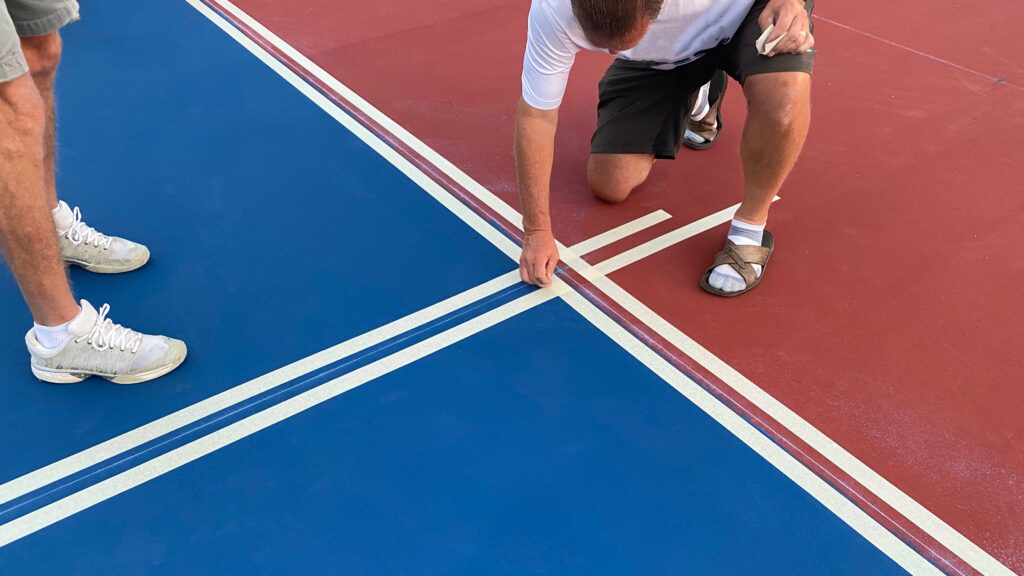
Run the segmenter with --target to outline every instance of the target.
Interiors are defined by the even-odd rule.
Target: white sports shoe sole
[[[127,385],[140,383],[156,379],[174,370],[182,364],[187,357],[187,348],[175,363],[166,365],[149,371],[128,375],[119,375],[111,376],[70,371],[58,371],[42,368],[35,365],[31,365],[32,372],[39,380],[54,384],[73,384],[81,382],[93,376],[101,377],[117,384]]]
[[[104,274],[115,274],[129,272],[136,270],[147,264],[150,258],[148,248],[145,253],[145,257],[140,259],[128,266],[122,266],[95,264],[68,258],[63,259],[65,263],[80,267],[90,272]]]

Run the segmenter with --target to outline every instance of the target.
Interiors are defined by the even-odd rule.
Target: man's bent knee
[[[791,127],[799,115],[806,113],[810,102],[810,75],[802,72],[787,72],[754,75],[749,77],[743,86],[748,101],[750,113],[770,122],[781,130]]]
[[[619,203],[625,201],[633,191],[645,181],[654,162],[653,156],[641,155],[592,155],[588,163],[587,177],[589,186],[595,197],[610,203]]]
[[[52,77],[55,73],[60,62],[62,51],[62,42],[58,31],[41,36],[25,37],[21,38],[21,47],[33,77],[38,78]]]
[[[626,200],[634,188],[630,187],[616,187],[598,183],[590,182],[590,187],[594,196],[603,201],[611,203],[620,203]]]

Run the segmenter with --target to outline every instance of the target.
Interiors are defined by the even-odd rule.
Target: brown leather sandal
[[[739,246],[727,240],[725,247],[716,256],[713,263],[706,271],[700,282],[701,288],[709,293],[724,297],[734,297],[745,293],[756,287],[766,273],[768,262],[774,250],[774,239],[770,232],[764,231],[761,246]],[[725,292],[711,286],[708,281],[713,270],[723,264],[730,266],[744,278],[746,288],[735,292]],[[759,277],[752,264],[762,265],[762,271]]]
[[[704,150],[711,147],[715,142],[723,127],[721,106],[724,100],[728,82],[724,77],[724,73],[720,71],[716,73],[723,75],[721,94],[716,101],[709,103],[709,109],[700,121],[688,116],[686,122],[686,131],[694,133],[702,138],[704,142],[697,142],[686,137],[684,132],[683,144],[694,150]]]

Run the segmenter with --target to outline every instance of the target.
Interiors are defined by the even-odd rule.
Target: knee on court
[[[654,162],[652,158],[622,160],[616,159],[611,161],[600,160],[591,155],[588,165],[587,174],[588,186],[595,197],[603,201],[611,203],[620,203],[626,200],[634,190],[644,183]]]
[[[620,203],[626,200],[637,186],[633,185],[603,181],[590,177],[588,183],[592,193],[596,198],[609,203]]]
[[[62,42],[58,31],[41,36],[21,38],[21,48],[33,76],[46,76],[54,74],[60,62],[62,51]]]

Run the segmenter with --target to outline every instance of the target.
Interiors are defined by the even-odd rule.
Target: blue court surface
[[[50,465],[511,272],[515,263],[186,2],[85,2],[83,21],[68,28],[60,82],[60,193],[99,228],[149,243],[155,258],[140,272],[112,277],[72,271],[75,292],[97,304],[111,302],[113,319],[137,329],[183,338],[192,352],[183,368],[158,381],[124,388],[96,378],[76,386],[48,386],[33,380],[19,330],[32,322],[7,271],[0,277],[0,401],[4,405],[0,460],[0,575],[65,574],[904,574],[892,559],[560,299],[547,300],[527,286],[507,281],[410,326],[278,377],[271,385],[59,473]]]

